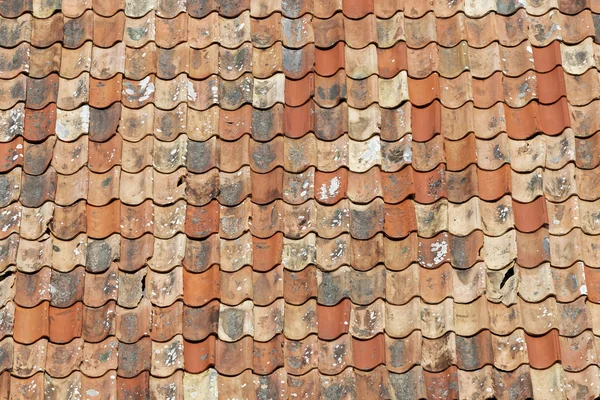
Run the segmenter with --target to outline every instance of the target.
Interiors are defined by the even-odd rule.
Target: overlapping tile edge
[[[600,395],[598,351],[600,344],[600,123],[599,82],[600,1],[308,0],[186,0],[12,0],[0,3],[0,379],[0,399],[391,398],[594,399]]]

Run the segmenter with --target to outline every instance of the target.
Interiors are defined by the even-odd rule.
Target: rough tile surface
[[[0,5],[0,399],[161,399],[170,400],[229,399],[596,399],[600,391],[600,0],[5,0]]]

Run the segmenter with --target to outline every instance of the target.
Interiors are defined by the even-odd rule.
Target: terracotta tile
[[[58,13],[51,16],[49,15],[45,18],[33,18],[31,21],[31,44],[36,47],[47,47],[57,42],[61,42],[63,38],[63,18],[61,14]]]
[[[124,34],[124,42],[128,47],[141,48],[149,42],[155,40],[155,14],[151,12],[140,18],[126,18]]]
[[[25,0],[27,1],[22,1],[14,4],[10,3],[4,4],[1,7],[0,14],[4,17],[11,18],[15,18],[19,16],[27,11],[33,11],[33,6],[31,0]]]
[[[436,19],[436,26],[437,30],[436,35],[436,42],[445,47],[455,47],[467,33],[467,23],[466,25],[464,14],[458,13],[452,17],[445,19]]]
[[[252,298],[253,287],[252,276],[252,272],[250,267],[245,267],[233,273],[229,273],[221,272],[220,277],[220,283],[221,299],[222,303],[229,305],[237,305],[243,302],[244,300]]]
[[[25,399],[23,398],[40,399],[44,398],[44,373],[37,373],[28,378],[21,378],[12,376],[10,380],[10,389],[11,397]]]
[[[151,323],[152,307],[150,303],[147,299],[142,299],[136,308],[128,309],[116,307],[116,323],[113,324],[113,328],[120,342],[127,343],[134,343],[150,333],[151,327]]]
[[[16,260],[19,264],[19,270],[26,272],[35,272],[45,266],[51,266],[52,243],[52,239],[47,237],[43,237],[35,241],[29,241],[25,239],[21,238],[19,242],[19,246]],[[16,244],[9,239],[5,243],[9,245],[9,249]]]
[[[175,396],[175,398],[183,398],[184,389],[183,382],[183,371],[177,371],[172,376],[165,378],[160,378],[150,377],[149,390],[151,396],[156,397],[166,394]]]
[[[98,14],[95,14],[93,23],[94,27],[93,34],[93,42],[95,46],[106,48],[111,46],[118,42],[123,40],[123,34],[125,26],[125,22],[126,18],[124,12],[119,12],[109,17],[104,17]]]
[[[322,49],[316,48],[314,54],[315,59],[314,64],[314,69],[317,74],[321,76],[331,76],[345,67],[344,43],[338,43],[330,49]]]
[[[319,327],[319,339],[332,340],[337,338],[341,335],[348,332],[350,317],[350,308],[351,304],[349,300],[347,298],[337,305],[332,307],[317,306],[317,315]]]
[[[135,377],[130,378],[118,377],[114,376],[116,383],[115,398],[122,400],[138,396],[145,397],[149,397],[149,384],[150,376],[148,371],[145,371]]]
[[[15,287],[15,283],[14,268],[10,268],[6,270],[5,269],[3,279],[4,277],[4,281],[2,284],[2,288],[4,293],[0,301],[3,306],[14,297],[16,289]]]
[[[184,166],[187,155],[187,139],[185,136],[181,136],[172,142],[163,142],[155,139],[153,152],[154,160],[154,166],[157,171],[163,173],[171,173],[176,171],[179,167]]]
[[[2,23],[6,33],[4,33],[0,39],[0,44],[4,47],[10,48],[15,46],[22,42],[30,39],[32,28],[32,16],[27,13],[17,18],[3,18]]]
[[[70,396],[74,392],[80,391],[82,386],[82,377],[81,372],[77,371],[67,377],[61,378],[56,378],[46,374],[44,378],[44,395],[49,398],[56,399]]]
[[[67,0],[61,3],[61,8],[62,12],[67,16],[71,17],[75,17],[80,15],[87,10],[92,9],[91,1],[84,1],[79,4],[74,0]]]
[[[592,99],[589,95],[598,85],[598,79],[592,70],[589,70],[581,76],[571,77],[570,75],[566,75],[566,94],[574,105],[584,105],[589,103]]]
[[[87,225],[86,224],[86,209],[84,201],[80,201],[70,206],[56,206],[54,214],[54,219],[52,223],[51,230],[56,237],[62,240],[69,240],[75,238],[78,234],[86,232]]]
[[[278,335],[268,342],[254,342],[253,353],[253,371],[258,374],[269,374],[274,373],[276,369],[283,366],[284,362],[284,353],[283,348],[284,344],[283,335]],[[264,389],[264,384],[259,386],[259,390]],[[276,382],[280,384],[281,380]],[[275,383],[272,380],[271,383]],[[280,386],[284,387],[286,386],[282,385]]]
[[[137,271],[145,264],[147,260],[151,258],[154,250],[153,245],[154,239],[152,235],[146,234],[137,239],[133,239],[121,238],[121,249],[120,251],[121,257],[119,269],[126,271]]]
[[[137,81],[126,79],[122,83],[119,81],[115,81],[111,80],[111,85],[104,85],[102,92],[98,92],[97,96],[98,100],[98,104],[92,104],[96,107],[102,107],[102,104],[108,105],[115,101],[118,101],[117,90],[122,89],[121,101],[127,106],[131,108],[140,108],[154,101],[155,95],[155,80],[153,75],[150,75],[141,80]]]
[[[286,339],[284,347],[284,360],[286,369],[291,372],[299,374],[305,374],[313,368],[317,369],[318,363],[318,340],[316,335],[309,335],[306,339],[297,341],[288,340]]]
[[[83,349],[83,356],[84,360],[81,366],[81,371],[88,376],[97,377],[105,374],[109,370],[116,369],[118,362],[118,352],[119,342],[113,337],[102,342],[95,344],[88,343],[86,342]]]
[[[220,283],[221,281],[219,271],[217,266],[213,266],[206,271],[200,274],[192,274],[184,270],[184,280],[183,278],[184,286],[183,290],[184,296],[184,301],[186,305],[195,306],[201,306],[213,299],[220,298]],[[207,286],[206,290],[202,290],[194,289],[205,283]]]
[[[149,2],[151,3],[133,1],[125,3],[125,14],[130,17],[141,17],[156,7],[156,1]]]
[[[25,173],[22,174],[22,186],[20,200],[23,205],[27,207],[41,207],[45,201],[54,199],[56,188],[56,171],[52,168],[48,168],[44,174],[39,176],[29,175]]]
[[[315,64],[315,48],[313,44],[309,44],[300,49],[288,49],[285,47],[282,48],[282,69],[286,76],[293,79],[300,79],[312,71]]]
[[[13,375],[20,377],[29,377],[40,371],[45,370],[47,362],[46,357],[48,344],[46,339],[42,339],[30,345],[25,345],[17,343],[14,344],[13,364],[12,369]]]
[[[539,197],[533,203],[521,203],[513,202],[513,206],[515,218],[515,226],[520,230],[524,232],[532,232],[538,229],[543,225],[548,223],[548,219],[545,199],[543,197]]]
[[[22,238],[29,239],[38,239],[44,235],[47,231],[51,220],[54,207],[51,203],[46,203],[41,207],[36,209],[24,208],[21,211],[21,227],[20,232]]]
[[[458,383],[457,368],[453,366],[444,371],[438,372],[433,372],[423,371],[424,381],[426,389],[427,395],[435,398],[444,396],[447,394],[448,397],[458,397]]]
[[[253,343],[251,337],[246,337],[235,343],[228,343],[220,341],[216,342],[215,357],[215,363],[216,369],[226,375],[236,375],[249,368],[251,360],[253,359],[251,353],[253,350]],[[245,362],[240,363],[241,359]]]
[[[13,49],[4,49],[0,50],[0,71],[0,77],[3,79],[10,79],[14,78],[18,75],[27,71],[29,64],[29,56],[30,48],[28,44],[24,43]]]
[[[0,257],[0,269],[4,272],[8,267],[10,265],[15,265],[18,258],[22,260],[24,255],[23,253],[18,253],[19,240],[18,235],[10,235],[8,238],[0,240],[0,248],[4,252],[4,256]]]
[[[319,104],[325,107],[329,107],[338,103],[346,99],[349,106],[355,108],[365,108],[374,103],[380,102],[382,106],[390,107],[392,104],[384,104],[384,95],[380,101],[379,96],[383,88],[383,82],[378,88],[378,78],[373,75],[368,78],[361,80],[354,80],[347,77],[345,81],[329,82],[325,85],[328,93],[328,98]],[[341,93],[336,93],[336,86],[341,88]],[[327,88],[332,83],[331,89]],[[393,94],[403,91],[398,90]],[[388,97],[392,100],[392,95]],[[339,78],[342,77],[340,73]],[[320,82],[317,83],[321,86]]]
[[[387,366],[390,372],[403,373],[411,369],[413,365],[417,364],[417,360],[421,351],[421,338],[419,332],[415,331],[406,338],[398,340],[386,337],[386,354]],[[399,349],[404,349],[404,358],[398,352]]]
[[[34,20],[32,35],[34,30],[40,32],[36,34],[35,43],[32,39],[32,43],[37,47],[45,47],[56,42],[63,42],[64,47],[73,49],[78,48],[83,45],[85,41],[92,40],[93,30],[93,25],[94,13],[89,10],[80,15],[62,19],[58,13],[46,20]],[[44,29],[51,29],[52,35],[48,35],[44,37]]]
[[[210,334],[217,332],[219,316],[219,300],[214,300],[203,306],[199,307],[192,307],[185,305],[183,308],[183,335],[186,340],[192,340],[194,341],[206,339]]]
[[[441,57],[442,50],[438,47],[436,43],[431,43],[420,49],[407,49],[406,51],[408,75],[414,78],[423,79],[436,72],[438,72],[443,76],[448,76],[448,73],[440,63],[445,60]]]
[[[183,12],[185,13],[187,11],[186,6],[187,6],[185,1],[177,0],[160,0],[156,6],[156,13],[162,17],[171,18]]]
[[[17,166],[23,166],[24,149],[23,148],[23,138],[17,138],[9,142],[0,144],[0,158],[4,160],[0,167],[1,172],[7,172]]]
[[[11,279],[13,284],[15,285],[14,298],[15,303],[22,307],[34,307],[45,301],[50,301],[50,280],[51,270],[47,268],[43,268],[35,274],[25,274],[19,271],[16,273],[16,279]]]
[[[325,19],[313,18],[312,22],[314,33],[314,42],[316,47],[321,48],[329,48],[333,46],[337,43],[344,40],[345,37],[344,26],[345,21],[341,13],[336,13],[331,18]],[[359,48],[363,46],[355,46]]]
[[[450,367],[450,364],[455,364],[458,353],[455,347],[456,345],[456,339],[453,333],[448,333],[442,334],[439,332],[435,332],[435,336],[440,336],[435,339],[423,338],[422,342],[423,360],[424,368],[433,371],[440,371]],[[433,311],[429,308],[424,308],[423,313],[428,316],[429,312]]]
[[[117,266],[113,264],[112,266],[95,274],[86,274],[85,285],[88,289],[85,290],[84,301],[87,306],[98,307],[103,305],[112,300],[117,300],[118,292],[118,270]]]
[[[62,174],[72,174],[81,168],[87,160],[88,146],[88,140],[87,136],[81,136],[81,137],[72,142],[65,142],[61,140],[56,141],[54,148],[54,156],[52,161],[52,165],[56,171]]]
[[[64,79],[61,77],[58,86],[58,92],[56,99],[57,107],[64,110],[73,110],[88,102],[90,94],[90,78],[89,73],[85,72],[74,79]]]
[[[152,342],[149,337],[145,337],[136,342],[131,344],[121,343],[118,344],[119,354],[118,367],[119,365],[118,374],[119,376],[127,378],[132,378],[144,371],[149,371],[151,367],[152,349]]]
[[[83,339],[76,339],[67,344],[60,344],[48,343],[46,363],[46,370],[48,374],[54,377],[63,378],[67,377],[72,372],[78,369],[79,365],[82,361],[82,353]]]
[[[559,339],[557,331],[553,330],[549,334],[539,337],[530,336],[526,334],[525,337],[527,345],[527,350],[531,366],[535,368],[548,368],[555,362],[561,359],[561,355]]]
[[[556,102],[561,96],[565,96],[567,94],[565,84],[565,77],[562,68],[558,67],[547,73],[536,73],[537,81],[538,95],[541,103],[548,104]],[[551,85],[547,84],[550,80],[554,83]]]
[[[11,235],[19,230],[19,226],[21,222],[21,217],[22,209],[17,202],[5,208],[2,217],[2,228],[6,230],[2,233],[2,238],[5,239]]]
[[[569,373],[565,374],[567,377],[567,396],[577,396],[576,390],[574,388],[585,387],[585,389],[581,389],[587,397],[592,397],[596,395],[597,390],[593,389],[588,389],[586,385],[581,383],[587,379],[594,382],[594,386],[596,385],[595,380],[596,380],[595,376],[596,368],[592,367],[577,373]],[[590,383],[590,387],[592,386]]]
[[[120,168],[116,167],[103,174],[97,174],[90,172],[87,178],[89,190],[88,201],[91,205],[98,206],[103,206],[108,204],[112,200],[118,198],[119,181],[120,173]]]
[[[155,43],[153,41],[140,49],[127,47],[125,50],[125,57],[124,76],[129,79],[140,80],[149,75],[156,74],[157,70],[157,52]]]
[[[246,10],[250,10],[250,0],[243,0],[240,2],[235,4],[231,4],[224,0],[215,0],[216,7],[215,8],[219,13],[219,14],[230,18],[238,15]]]
[[[31,78],[27,79],[27,87],[26,104],[28,108],[37,109],[41,109],[47,106],[49,103],[57,101],[59,82],[59,78],[57,74],[52,74],[44,78],[39,79]],[[25,100],[25,98],[20,96],[24,95],[20,89],[19,84],[24,84],[23,79],[15,79],[10,90],[13,98],[17,100]]]
[[[379,47],[387,48],[390,47],[400,39],[404,37],[402,26],[403,22],[403,17],[401,13],[397,13],[395,16],[389,19],[377,20],[373,14],[369,14],[363,18],[357,20],[345,18],[343,23],[344,27],[344,34],[346,42],[350,47],[357,48],[362,48],[371,43],[375,43],[379,42]]]
[[[21,175],[21,170],[18,168],[16,168],[11,171],[5,174],[0,180],[5,186],[7,188],[4,192],[0,192],[0,206],[5,207],[14,202],[19,198],[20,193]]]
[[[561,64],[561,52],[560,43],[557,41],[552,41],[548,46],[540,47],[532,47],[532,49],[536,71],[544,73],[553,70],[556,66]]]
[[[59,272],[53,272],[51,279],[51,285],[59,291],[52,293],[50,305],[58,307],[69,307],[79,301],[83,301],[84,289],[84,282],[85,272],[83,268],[79,267],[72,271],[63,273]]]
[[[49,332],[49,302],[43,302],[34,308],[22,308],[18,306],[15,306],[14,317],[14,333],[13,333],[15,340],[21,343],[30,344],[37,341],[43,337],[47,337]]]
[[[92,62],[90,68],[90,75],[94,78],[105,80],[124,73],[125,67],[125,48],[124,43],[120,42],[109,48],[103,48],[95,46],[92,49]]]
[[[219,381],[218,391],[226,397],[231,398],[245,398],[249,396],[254,396],[258,392],[262,390],[268,391],[273,389],[270,384],[270,378],[277,375],[274,374],[270,376],[261,376],[261,379],[255,379],[259,377],[252,374],[252,371],[247,370],[234,377],[228,377],[224,376]],[[262,389],[258,388],[259,384]]]
[[[148,273],[146,281],[147,285],[145,294],[154,305],[165,307],[170,305],[177,300],[183,297],[182,267],[177,267],[166,273],[158,273],[151,270]]]
[[[391,391],[388,372],[382,365],[371,372],[355,371],[356,379],[356,387],[357,395],[363,397],[369,397],[376,396],[384,398],[391,396]]]
[[[52,254],[51,252],[52,268],[61,272],[68,272],[78,265],[84,265],[87,253],[86,248],[87,237],[83,234],[79,234],[73,239],[64,241],[55,237],[52,241]]]
[[[0,125],[3,129],[5,133],[1,136],[3,141],[9,141],[13,139],[18,136],[24,135],[25,108],[23,103],[16,104],[12,109],[4,111],[0,111]]]
[[[407,60],[407,50],[405,42],[399,42],[392,47],[385,49],[377,49],[378,73],[381,78],[391,78],[397,75],[400,71],[408,69]]]
[[[100,342],[106,339],[110,335],[115,335],[115,317],[117,316],[115,306],[115,302],[108,302],[107,304],[101,307],[92,307],[84,306],[81,325],[81,337],[87,342]]]
[[[209,336],[206,340],[199,342],[193,342],[183,341],[184,346],[185,368],[187,372],[196,373],[203,372],[210,366],[215,365],[216,356],[215,352],[217,339],[213,336]]]
[[[371,339],[363,341],[355,339],[352,340],[352,348],[355,368],[362,370],[370,370],[385,362],[385,348],[384,335],[380,334]]]

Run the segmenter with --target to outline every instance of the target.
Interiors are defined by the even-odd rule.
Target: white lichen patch
[[[332,178],[328,185],[325,183],[322,184],[319,191],[319,200],[326,200],[337,196],[339,192],[341,186],[341,182],[340,178],[336,176],[336,177]]]
[[[187,85],[187,97],[188,101],[196,101],[198,97],[198,95],[194,87],[192,82],[188,80]]]
[[[431,267],[435,265],[440,264],[445,258],[447,254],[448,250],[448,245],[445,239],[441,239],[443,240],[431,243],[431,250],[435,255],[433,260],[433,264],[428,264],[427,266]]]

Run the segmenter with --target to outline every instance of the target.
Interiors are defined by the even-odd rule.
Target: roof
[[[600,395],[600,139],[599,0],[8,0],[0,4],[0,399],[318,399],[490,399],[592,399]]]

